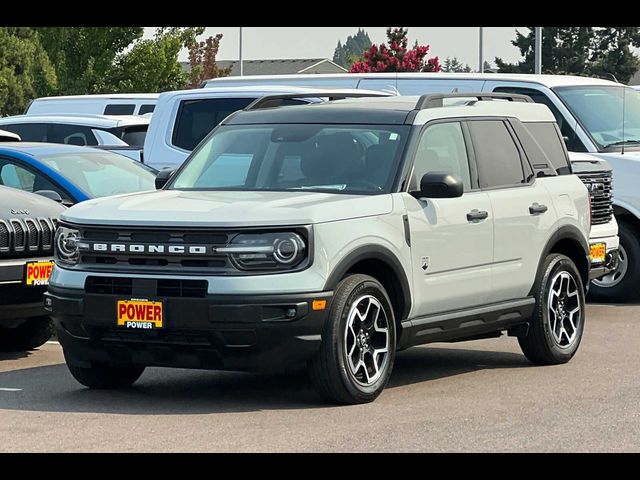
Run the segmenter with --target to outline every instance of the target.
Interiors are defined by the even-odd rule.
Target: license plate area
[[[45,286],[49,285],[49,280],[54,265],[54,261],[34,261],[25,263],[24,278],[24,284],[30,287]]]
[[[158,301],[145,299],[126,299],[122,300],[117,300],[116,307],[116,326],[122,328],[130,330],[156,330],[164,328],[164,306],[162,301]]]
[[[595,243],[590,245],[590,259],[592,264],[597,264],[604,263],[606,258],[606,243]]]

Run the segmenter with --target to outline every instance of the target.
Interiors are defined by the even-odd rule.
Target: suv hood
[[[61,212],[66,208],[61,204],[36,194],[26,192],[12,188],[0,186],[0,219],[8,220],[14,218],[34,218],[38,217],[57,218]]]
[[[583,173],[606,172],[613,170],[610,164],[605,158],[591,154],[584,153],[570,152],[569,155],[572,166],[573,173],[578,174]]]
[[[369,196],[306,192],[206,191],[189,191],[168,190],[127,195],[85,201],[65,211],[61,218],[69,222],[86,225],[116,225],[210,227],[273,226],[311,224],[388,214],[392,209],[392,196],[388,194]]]

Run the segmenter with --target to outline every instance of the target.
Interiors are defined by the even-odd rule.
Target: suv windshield
[[[409,126],[288,124],[266,125],[222,126],[196,150],[172,183],[171,188],[199,190],[253,190],[276,191],[295,190],[326,191],[349,194],[372,194],[390,191],[395,175],[397,162],[409,130]]]
[[[640,143],[640,92],[628,87],[604,86],[582,86],[578,87],[558,87],[554,89],[560,97],[579,120],[581,124],[587,131],[600,150],[615,147],[621,147],[623,143],[632,145]],[[623,136],[623,98],[624,100],[624,139]]]
[[[155,174],[143,165],[123,156],[109,152],[89,152],[75,153],[40,155],[39,160],[65,177],[92,197],[95,198],[155,189]]]

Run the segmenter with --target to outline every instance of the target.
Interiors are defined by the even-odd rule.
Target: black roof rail
[[[445,93],[443,94],[426,94],[421,96],[417,103],[416,108],[418,110],[443,107],[445,99],[454,98],[475,98],[479,101],[491,101],[495,99],[517,102],[535,103],[529,96],[519,94],[499,93]]]
[[[388,97],[393,95],[386,92],[360,92],[333,90],[317,91],[300,93],[280,94],[267,95],[257,99],[243,110],[248,111],[281,106],[283,100],[291,99],[314,98],[329,98],[329,101],[351,98],[376,97]]]

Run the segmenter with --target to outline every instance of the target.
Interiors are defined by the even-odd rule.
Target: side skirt
[[[402,332],[398,348],[403,349],[411,346],[435,342],[459,341],[485,335],[492,332],[499,332],[527,322],[532,316],[535,306],[535,300],[532,296],[527,298],[487,305],[471,309],[459,310],[402,321]]]

